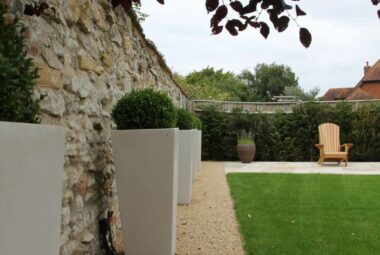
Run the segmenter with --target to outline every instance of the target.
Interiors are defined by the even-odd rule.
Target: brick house
[[[368,66],[368,61],[364,69],[364,75],[355,87],[349,88],[333,88],[329,89],[321,99],[321,100],[325,101],[342,100],[363,100],[380,99],[380,59],[372,66]]]

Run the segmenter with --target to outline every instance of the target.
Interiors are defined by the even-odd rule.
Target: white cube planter
[[[194,141],[193,138],[193,130],[179,130],[179,157],[178,180],[178,197],[177,204],[190,204],[191,202],[192,183],[193,175],[193,163],[194,165],[193,152]]]
[[[60,245],[61,207],[62,193],[62,185],[64,169],[64,129],[59,127],[31,124],[0,122],[0,254],[13,255],[27,254],[50,255],[59,255]]]
[[[126,254],[131,255],[175,255],[176,227],[176,212],[177,198],[179,129],[171,129],[120,130],[112,131],[112,141],[113,153],[116,171],[116,178],[122,227]]]
[[[190,131],[192,131],[192,156],[193,164],[192,169],[193,167],[193,172],[192,176],[193,180],[195,179],[197,170],[197,155],[198,155],[197,151],[198,147],[197,142],[198,144],[197,134],[197,130],[195,129],[194,129]]]
[[[197,149],[197,170],[200,170],[201,166],[201,160],[202,144],[202,131],[200,130],[197,131],[198,136],[197,139],[198,137],[197,146],[198,146]]]

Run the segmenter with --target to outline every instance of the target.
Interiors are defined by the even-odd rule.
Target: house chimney
[[[367,75],[368,71],[370,70],[371,66],[369,66],[368,60],[366,63],[366,66],[364,66],[364,76]]]

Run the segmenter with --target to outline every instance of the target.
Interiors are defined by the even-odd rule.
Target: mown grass
[[[227,175],[231,194],[233,198],[237,217],[244,243],[245,251],[249,255],[380,255],[380,177],[374,176],[311,175],[279,174],[251,174],[239,173]]]

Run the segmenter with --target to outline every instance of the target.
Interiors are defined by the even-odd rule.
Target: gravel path
[[[193,185],[192,201],[191,205],[179,205],[177,208],[177,232],[176,255],[224,255],[244,255],[244,253],[233,206],[225,176],[224,169],[224,164],[221,162],[202,162],[202,169],[198,172]]]

